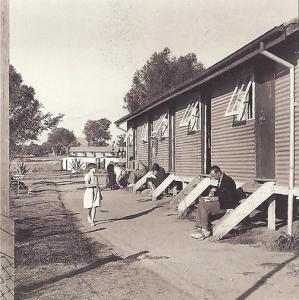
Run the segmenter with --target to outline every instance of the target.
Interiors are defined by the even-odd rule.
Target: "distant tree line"
[[[10,99],[9,106],[9,124],[10,128],[9,137],[9,150],[10,160],[12,160],[18,155],[46,156],[51,154],[56,155],[65,155],[69,153],[70,147],[80,145],[73,131],[62,127],[58,128],[59,124],[65,115],[61,114],[54,116],[50,113],[43,113],[41,109],[43,106],[35,96],[35,92],[34,88],[23,83],[22,75],[17,72],[14,66],[10,65],[9,72],[9,95]],[[88,120],[84,127],[85,138],[90,146],[106,146],[108,141],[112,138],[109,129],[111,122],[107,118],[96,120]],[[37,143],[39,136],[46,131],[50,131],[48,135],[47,141],[41,144]]]
[[[42,105],[36,97],[34,88],[23,83],[22,77],[11,64],[9,71],[9,94],[10,98],[9,113],[9,121],[10,131],[9,142],[10,144],[9,149],[10,159],[12,159],[17,155],[27,155],[42,156],[51,154],[58,155],[63,155],[68,154],[70,147],[80,145],[72,130],[57,127],[64,117],[61,113],[54,117],[51,113],[42,113]],[[131,88],[124,97],[124,106],[130,113],[152,102],[155,98],[178,85],[185,80],[201,72],[205,69],[203,64],[198,61],[195,53],[188,53],[187,55],[178,57],[172,56],[170,49],[166,47],[160,52],[156,52],[150,57],[142,68],[136,71],[133,77]],[[112,137],[110,131],[111,121],[106,118],[95,120],[89,120],[85,123],[83,131],[89,146],[107,146]],[[50,131],[47,141],[40,145],[36,142],[40,136],[44,131]],[[125,134],[121,134],[117,136],[116,146],[123,147],[126,145]]]

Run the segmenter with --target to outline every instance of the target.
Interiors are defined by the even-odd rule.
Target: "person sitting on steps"
[[[150,189],[151,194],[165,179],[166,177],[167,176],[164,168],[160,166],[159,165],[158,163],[154,163],[152,166],[151,170],[152,174],[151,177],[147,178],[147,180],[146,181]]]
[[[145,175],[146,175],[148,169],[144,163],[140,160],[136,159],[133,158],[135,157],[130,157],[130,161],[135,163],[135,168],[134,170],[130,172],[128,180],[129,185],[128,186],[129,188],[133,187],[135,183]]]
[[[123,188],[127,186],[128,182],[128,173],[126,172],[125,165],[124,163],[118,162],[114,167],[114,171],[116,178],[115,178],[117,185],[119,188]]]
[[[229,176],[222,172],[220,168],[216,165],[211,167],[210,175],[211,179],[214,179],[218,181],[218,186],[214,194],[206,199],[200,199],[199,203],[197,207],[196,224],[197,232],[191,234],[191,237],[197,239],[205,239],[211,235],[210,218],[211,215],[225,214],[225,213],[229,212],[237,206],[239,201],[239,197],[237,191],[235,181]]]

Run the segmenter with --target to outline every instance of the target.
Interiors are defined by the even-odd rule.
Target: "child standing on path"
[[[96,169],[96,165],[92,163],[91,163],[87,165],[87,168],[89,172],[84,176],[85,186],[86,188],[83,201],[84,207],[88,209],[88,221],[92,227],[95,225],[94,221],[96,213],[96,208],[101,206],[101,203],[102,197],[98,181],[98,177],[95,174]]]

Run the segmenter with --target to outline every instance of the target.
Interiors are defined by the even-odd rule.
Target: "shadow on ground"
[[[150,213],[158,208],[162,207],[162,205],[158,205],[154,207],[141,212],[140,212],[133,214],[118,218],[112,218],[105,220],[97,221],[96,223],[98,224],[114,222],[119,221],[124,221],[133,219],[141,217]]]
[[[283,262],[283,263],[278,264],[274,264],[276,265],[273,270],[269,272],[266,274],[251,287],[243,293],[243,294],[236,298],[236,300],[244,300],[246,299],[253,293],[266,283],[268,279],[270,279],[273,275],[277,273],[282,269],[288,264],[292,261],[293,261],[299,257],[299,255],[297,254]]]

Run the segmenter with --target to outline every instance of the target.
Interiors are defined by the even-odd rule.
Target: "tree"
[[[103,119],[95,120],[88,120],[84,127],[83,133],[84,133],[89,146],[107,146],[107,140],[108,142],[111,138],[111,134],[109,130],[111,123],[111,121],[105,118],[101,118]]]
[[[40,145],[36,143],[32,142],[28,145],[24,145],[22,148],[21,154],[24,155],[32,155],[38,157],[49,155],[51,152],[52,154],[52,148],[46,143],[44,143]]]
[[[48,134],[47,144],[53,149],[55,154],[64,155],[64,154],[68,154],[69,152],[70,147],[74,146],[78,146],[79,144],[76,137],[73,132],[65,128],[60,127],[62,128],[57,128],[52,131],[52,132]]]
[[[130,113],[153,101],[158,96],[173,88],[180,83],[189,78],[197,74],[205,69],[203,64],[197,61],[197,57],[194,53],[190,53],[185,56],[181,56],[178,58],[170,56],[170,49],[166,47],[164,50],[158,53],[156,52],[148,59],[146,63],[141,69],[136,71],[133,77],[132,86],[124,98],[125,106],[124,106]]]
[[[125,135],[126,134],[121,134],[117,136],[117,141],[116,143],[118,147],[124,147],[126,146]]]
[[[22,78],[21,74],[17,73],[15,68],[10,64],[9,71],[9,95],[10,99],[9,108],[9,127],[10,132],[9,141],[9,152],[11,161],[21,150],[23,145],[27,142],[37,140],[40,134],[45,131],[56,127],[63,117],[63,114],[58,114],[58,116],[53,117],[52,113],[44,113],[41,111],[42,105],[35,97],[35,92],[33,88],[24,84]]]

